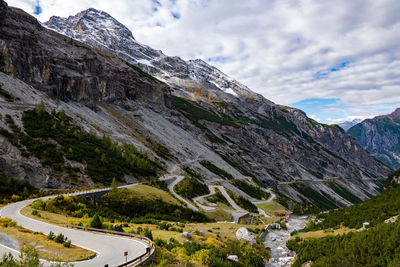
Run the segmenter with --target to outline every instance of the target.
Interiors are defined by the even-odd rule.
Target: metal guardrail
[[[155,254],[155,247],[153,241],[147,237],[136,234],[121,232],[116,231],[93,228],[81,226],[76,225],[64,224],[65,227],[67,227],[85,230],[90,231],[112,234],[130,237],[146,241],[149,245],[148,249],[146,249],[146,252],[139,256],[127,262],[117,266],[118,267],[125,267],[130,266],[134,264],[137,265],[143,262],[147,259],[151,257]]]

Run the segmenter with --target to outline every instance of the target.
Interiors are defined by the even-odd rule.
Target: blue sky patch
[[[223,63],[229,61],[229,58],[227,57],[219,56],[215,56],[217,57],[213,57],[207,58],[207,61],[211,63],[212,62],[216,62]]]
[[[157,0],[153,0],[153,4],[155,4],[157,6],[162,6],[162,4]]]
[[[42,9],[38,2],[37,1],[36,7],[35,5],[33,13],[36,15],[38,15],[42,13]]]
[[[346,106],[340,103],[340,99],[338,98],[321,99],[317,98],[313,98],[309,99],[306,99],[292,104],[291,106],[302,110],[310,117],[315,117],[323,121],[330,119],[338,119],[346,117],[345,110]]]
[[[350,62],[350,61],[346,60],[348,61],[343,61],[336,66],[333,67],[328,70],[322,70],[315,73],[314,78],[316,80],[322,79],[327,77],[330,73],[339,71],[346,67],[347,67]]]
[[[179,19],[180,18],[180,14],[176,12],[171,12],[172,17],[176,19]]]

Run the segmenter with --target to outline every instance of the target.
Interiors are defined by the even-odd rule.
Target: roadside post
[[[127,262],[128,251],[126,251],[125,250],[124,255],[126,259],[126,264]]]

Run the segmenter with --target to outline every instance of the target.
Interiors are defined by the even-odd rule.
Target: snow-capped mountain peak
[[[341,123],[337,124],[347,132],[350,128],[359,123],[363,120],[361,119],[357,118],[350,121],[345,121]]]
[[[48,28],[94,47],[104,48],[112,51],[125,60],[130,63],[137,66],[161,80],[169,84],[179,94],[183,94],[194,97],[205,97],[213,99],[232,100],[244,98],[262,99],[263,102],[272,103],[253,92],[247,87],[228,76],[218,69],[212,66],[200,59],[190,60],[186,61],[178,57],[170,57],[163,54],[160,50],[156,50],[150,47],[137,42],[130,30],[107,13],[91,8],[67,18],[51,17],[49,21],[43,25]],[[195,93],[201,91],[203,93]]]

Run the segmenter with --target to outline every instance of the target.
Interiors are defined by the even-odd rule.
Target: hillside
[[[311,203],[326,208],[349,205],[354,202],[354,198],[363,200],[378,193],[382,186],[382,180],[389,171],[387,167],[374,159],[339,127],[320,124],[309,118],[300,110],[275,104],[252,91],[206,63],[198,60],[186,62],[179,58],[166,56],[136,42],[131,32],[106,13],[92,9],[79,13],[76,18],[62,19],[46,26],[58,30],[66,36],[45,28],[32,17],[19,9],[11,8],[0,1],[0,84],[5,93],[0,96],[1,127],[11,134],[18,125],[22,137],[31,134],[24,123],[24,113],[42,102],[45,113],[54,117],[55,129],[71,128],[70,134],[76,138],[88,135],[95,140],[110,137],[114,146],[99,146],[99,160],[107,158],[108,152],[122,156],[121,162],[126,161],[124,145],[133,145],[132,154],[135,158],[141,158],[153,165],[153,172],[140,173],[129,168],[127,163],[122,164],[116,177],[122,184],[144,179],[152,179],[164,173],[181,172],[179,165],[185,165],[194,169],[205,177],[206,183],[219,182],[250,177],[257,181],[270,186],[298,202]],[[113,178],[103,172],[93,175],[98,168],[91,168],[89,162],[82,157],[69,157],[76,149],[57,134],[53,136],[30,136],[63,153],[57,162],[46,164],[46,155],[34,154],[23,142],[8,138],[3,133],[0,137],[0,148],[1,169],[11,177],[28,180],[38,187],[63,188],[78,187],[83,185],[108,184]],[[139,62],[138,50],[151,64],[147,67]],[[81,170],[71,177],[68,172],[69,165]],[[80,23],[81,35],[77,36],[75,23]],[[110,40],[109,46],[101,45],[99,40]],[[61,112],[70,119],[63,120],[58,117]],[[6,122],[6,114],[11,117],[13,124]],[[75,133],[73,127],[80,130]],[[107,22],[108,28],[102,27]]]
[[[367,201],[348,207],[331,211],[317,215],[317,220],[311,220],[307,227],[299,233],[294,233],[292,239],[287,243],[287,247],[297,252],[298,258],[293,266],[300,266],[307,262],[312,262],[312,266],[398,266],[400,262],[398,251],[400,250],[400,221],[398,220],[400,199],[400,188],[398,183],[394,182],[398,179],[400,170],[389,175],[387,184],[392,184],[391,188],[386,189],[381,195],[373,197]],[[347,233],[340,235],[334,233],[341,230]],[[365,227],[364,223],[368,223]]]
[[[400,168],[400,108],[395,110],[395,111],[388,115],[378,116],[372,119],[365,120],[349,129],[348,133],[358,141],[360,145],[378,159],[390,167],[394,169]]]

